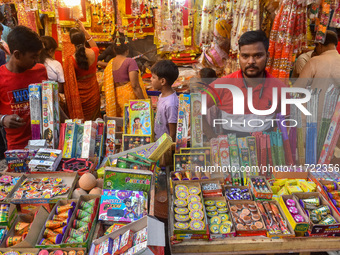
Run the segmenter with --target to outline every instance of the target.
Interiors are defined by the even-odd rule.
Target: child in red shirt
[[[23,149],[31,138],[30,112],[29,101],[28,85],[34,83],[39,83],[47,79],[47,73],[43,64],[36,64],[39,58],[39,54],[43,47],[42,43],[39,38],[38,34],[26,27],[22,26],[17,26],[8,34],[8,43],[11,54],[10,60],[7,64],[0,67],[0,125],[6,128],[6,134],[8,150],[17,149]]]

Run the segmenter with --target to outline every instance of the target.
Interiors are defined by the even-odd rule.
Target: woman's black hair
[[[47,58],[51,58],[50,54],[49,56],[49,51],[51,50],[55,51],[58,47],[58,45],[54,38],[49,36],[42,36],[40,38],[44,46],[43,50],[41,51],[40,58],[39,62],[43,64],[44,64]]]
[[[113,43],[113,47],[114,51],[116,54],[117,55],[123,55],[127,50],[128,52],[129,48],[127,44],[125,44],[125,40],[123,36],[119,36],[121,37],[116,37],[116,38]],[[120,43],[120,45],[117,45],[118,40]]]
[[[87,57],[85,51],[85,42],[86,42],[85,38],[85,34],[80,30],[75,28],[71,28],[70,33],[69,31],[71,43],[75,45],[76,49],[75,57],[76,61],[76,62],[81,69],[87,70],[89,69],[89,65]]]

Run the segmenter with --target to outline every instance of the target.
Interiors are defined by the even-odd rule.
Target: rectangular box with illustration
[[[130,100],[129,103],[129,108],[130,130],[130,134],[137,135],[151,135],[153,134],[153,130],[152,125],[153,127],[152,118],[152,112],[151,101],[146,99],[142,100]]]

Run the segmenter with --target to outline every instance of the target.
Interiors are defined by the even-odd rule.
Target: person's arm
[[[6,128],[19,128],[25,125],[26,124],[23,119],[16,114],[11,114],[13,115],[0,115],[0,125]]]
[[[129,79],[131,83],[132,88],[134,92],[138,99],[144,99],[144,96],[141,87],[139,83],[138,71],[133,71],[129,72]]]
[[[83,33],[84,31],[85,37],[91,48],[96,47],[98,47],[96,43],[93,39],[91,35],[88,33],[83,24],[80,20],[78,20],[76,21],[81,31],[82,29]]]
[[[174,143],[176,140],[177,124],[178,123],[169,123],[169,134],[173,141]]]
[[[97,65],[105,69],[108,64],[108,63],[102,61],[98,61]]]

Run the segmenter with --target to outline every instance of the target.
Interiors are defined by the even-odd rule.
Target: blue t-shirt
[[[169,123],[177,123],[179,101],[175,91],[173,94],[166,97],[162,97],[162,95],[160,95],[157,105],[157,111],[156,115],[154,128],[155,134],[155,138],[157,139],[163,135],[165,133],[169,134]]]
[[[2,24],[3,28],[4,28],[3,31],[1,38],[3,40],[7,43],[7,37],[11,30],[11,28],[7,26]]]

